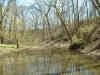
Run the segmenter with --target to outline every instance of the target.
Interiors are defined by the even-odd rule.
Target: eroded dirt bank
[[[97,41],[93,41],[87,44],[84,48],[85,49],[78,49],[74,51],[78,51],[79,53],[83,53],[83,54],[88,56],[89,57],[96,58],[100,58],[100,40],[95,40]],[[57,48],[59,48],[63,49],[63,48],[67,50],[69,50],[70,44],[65,42],[56,42],[52,41],[54,42],[50,42],[45,45],[53,46]]]
[[[85,54],[89,56],[90,57],[100,58],[100,40],[96,40],[98,41],[94,41],[88,44],[84,49],[80,50],[80,52]]]

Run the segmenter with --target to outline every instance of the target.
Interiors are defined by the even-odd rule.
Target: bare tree
[[[10,8],[9,9],[10,3],[13,1],[9,0],[7,5],[5,9],[4,6],[4,4],[5,0],[2,0],[2,3],[0,3],[0,29],[1,33],[0,34],[1,34],[0,39],[1,37],[1,44],[5,43],[4,42],[3,37],[3,20],[6,14],[9,10]]]
[[[52,34],[50,25],[49,20],[49,13],[51,9],[51,6],[47,6],[47,9],[46,10],[41,7],[40,4],[37,3],[38,7],[38,8],[34,6],[35,9],[41,13],[45,15],[48,27],[50,35],[51,41],[53,39],[53,35]],[[41,0],[39,1],[43,2]]]
[[[70,40],[70,43],[72,43],[72,38],[70,32],[69,33],[67,26],[66,28],[66,23],[64,18],[64,14],[67,12],[63,9],[65,4],[65,0],[61,3],[62,7],[62,8],[61,12],[60,10],[57,6],[57,0],[49,2],[49,4],[45,3],[49,6],[52,6],[55,10],[55,12],[58,18],[60,19],[61,23],[61,24],[66,32],[69,40]]]
[[[97,10],[99,15],[100,15],[100,4],[99,0],[90,0],[93,5]]]

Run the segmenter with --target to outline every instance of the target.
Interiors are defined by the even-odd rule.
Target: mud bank
[[[88,57],[100,58],[100,40],[96,40],[98,41],[94,41],[88,44],[84,49],[80,50],[81,53],[85,53],[83,54],[90,56]]]
[[[95,58],[99,58],[100,60],[100,40],[95,40],[97,41],[93,41],[87,44],[84,48],[85,49],[78,49],[74,51],[77,51],[79,53],[81,53],[89,57]],[[52,42],[50,42],[46,45],[49,45],[54,46],[58,48],[63,48],[61,49],[66,48],[66,50],[69,50],[70,44],[66,42],[59,42],[55,43],[54,41]]]

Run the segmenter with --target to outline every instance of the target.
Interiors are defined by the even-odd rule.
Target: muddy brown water
[[[70,51],[65,50],[63,53],[55,51],[50,53],[50,54],[45,53],[45,52],[41,54],[33,54],[35,53],[25,51],[20,53],[14,53],[10,55],[0,59],[0,75],[100,75],[100,61],[97,61],[93,59],[89,58],[82,54],[76,53],[78,52]]]

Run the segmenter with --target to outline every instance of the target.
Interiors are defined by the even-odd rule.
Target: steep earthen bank
[[[77,52],[82,53],[88,56],[88,57],[99,58],[100,58],[100,40],[95,40],[97,41],[93,41],[87,44],[84,48],[85,49],[82,49],[78,48],[80,49],[75,49],[75,51],[79,51]],[[48,43],[45,45],[55,46],[57,48],[63,48],[61,49],[66,48],[66,50],[69,50],[70,44],[66,42],[55,42],[53,41]]]
[[[90,57],[100,58],[100,40],[96,40],[98,41],[94,41],[88,44],[84,49],[80,50],[80,52],[85,54],[89,56]]]

